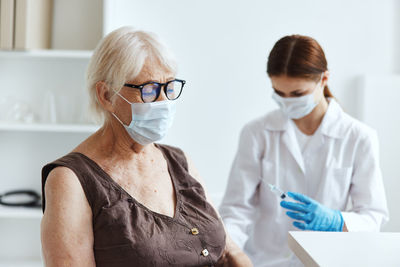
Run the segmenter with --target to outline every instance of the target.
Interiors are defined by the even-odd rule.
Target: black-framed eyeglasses
[[[161,88],[164,88],[164,92],[166,96],[169,100],[176,100],[181,94],[186,81],[178,79],[174,79],[165,83],[160,83],[151,81],[140,85],[128,84],[124,84],[124,86],[132,88],[139,89],[141,94],[142,101],[146,103],[153,102],[157,100],[161,92]]]

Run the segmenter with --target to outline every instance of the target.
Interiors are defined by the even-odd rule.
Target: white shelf
[[[30,58],[44,58],[67,59],[87,59],[87,61],[91,57],[93,52],[89,50],[54,50],[48,49],[50,50],[38,50],[24,51],[14,50],[10,51],[4,50],[0,50],[0,58],[25,58],[23,59]]]
[[[71,133],[93,133],[101,127],[97,125],[85,124],[17,124],[0,122],[0,131],[10,131],[33,132],[48,132]]]
[[[41,208],[34,208],[20,207],[16,207],[0,206],[0,219],[4,218],[11,219],[38,219],[42,218],[42,212]]]
[[[0,262],[0,267],[11,267],[9,266],[16,267],[41,267],[45,265],[40,261],[23,261],[19,260],[13,261],[8,260],[4,261],[2,260],[1,264]]]

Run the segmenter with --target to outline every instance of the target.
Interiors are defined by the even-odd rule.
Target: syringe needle
[[[285,199],[286,197],[286,193],[282,190],[276,186],[271,184],[269,184],[267,185],[271,188],[269,189],[281,198],[281,199]]]

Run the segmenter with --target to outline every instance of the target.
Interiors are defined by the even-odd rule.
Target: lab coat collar
[[[340,106],[333,97],[328,99],[329,103],[328,108],[322,121],[320,126],[320,130],[323,135],[334,138],[341,139],[345,136],[346,130],[349,127],[346,127],[346,117],[344,116],[344,112]],[[267,115],[267,119],[265,121],[265,129],[272,131],[286,131],[289,127],[290,123],[290,119],[280,110],[275,110]]]
[[[349,124],[351,123],[341,107],[334,98],[328,98],[329,104],[328,109],[320,126],[321,128],[321,133],[326,136],[338,139],[343,139],[347,131]]]

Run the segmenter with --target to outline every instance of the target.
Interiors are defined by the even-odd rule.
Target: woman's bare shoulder
[[[75,173],[70,169],[66,167],[56,167],[50,172],[45,186],[46,208],[41,224],[41,231],[42,249],[45,261],[47,266],[95,266],[93,250],[93,245],[94,239],[92,225],[92,215],[90,207],[86,199],[80,183]]]
[[[53,169],[49,174],[46,181],[45,188],[46,210],[54,208],[60,208],[67,209],[67,211],[69,207],[76,206],[72,207],[77,211],[79,211],[74,208],[81,209],[86,206],[81,204],[88,204],[82,187],[80,183],[76,174],[72,170],[67,167],[60,166]]]

